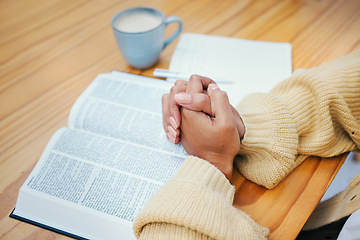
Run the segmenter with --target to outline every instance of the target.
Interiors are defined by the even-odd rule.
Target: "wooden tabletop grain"
[[[134,69],[127,65],[117,48],[110,24],[111,17],[117,12],[125,8],[135,6],[150,6],[162,10],[166,16],[175,15],[183,20],[185,32],[202,33],[248,39],[291,43],[293,48],[293,68],[307,68],[316,66],[360,48],[360,0],[284,0],[258,0],[114,0],[101,1],[75,0],[0,0],[0,216],[0,239],[68,239],[66,237],[7,217],[15,205],[19,189],[33,168],[53,133],[59,128],[67,125],[67,119],[71,106],[98,73],[117,70],[151,77],[153,69],[142,71]],[[233,178],[236,189],[235,205],[249,214],[259,223],[271,229],[271,239],[294,239],[318,202],[343,162],[345,156],[330,159],[310,158],[301,165],[274,190],[268,191],[244,179],[236,172]],[[176,45],[176,41],[164,50],[156,67],[167,68]],[[167,34],[174,30],[170,25]]]

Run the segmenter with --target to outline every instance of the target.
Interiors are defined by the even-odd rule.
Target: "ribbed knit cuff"
[[[183,226],[180,226],[167,223],[161,223],[157,222],[157,223],[148,224],[143,227],[141,235],[140,240],[214,240],[211,238],[209,238],[196,231],[190,229]]]
[[[237,109],[245,125],[245,133],[239,153],[240,157],[236,158],[235,165],[242,174],[250,180],[267,188],[273,188],[296,166],[295,159],[297,154],[298,138],[296,126],[286,106],[282,105],[280,101],[270,94],[253,94],[246,97],[237,107]]]
[[[135,235],[139,238],[142,234],[146,235],[146,239],[158,239],[157,236],[172,236],[171,239],[187,239],[191,236],[196,236],[200,239],[266,239],[270,230],[259,225],[249,216],[232,205],[234,193],[234,188],[220,171],[215,167],[206,161],[189,155],[175,176],[166,183],[154,194],[145,207],[135,219],[133,228]]]
[[[175,180],[187,181],[187,182],[191,181],[209,189],[213,192],[218,194],[223,198],[230,204],[234,203],[233,202],[234,194],[235,189],[220,170],[213,165],[206,161],[197,157],[188,156],[178,171],[173,178]]]

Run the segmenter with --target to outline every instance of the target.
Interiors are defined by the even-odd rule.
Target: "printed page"
[[[169,91],[171,84],[167,82],[118,72],[113,72],[106,74],[100,74],[79,98],[74,105],[69,117],[69,128],[60,129],[52,138],[39,161],[20,191],[14,214],[51,227],[83,237],[93,239],[135,239],[132,232],[132,221],[154,192],[175,173],[184,160],[186,153],[181,145],[174,145],[167,140],[162,126],[161,98],[164,93]]]
[[[87,88],[74,105],[69,118],[69,127],[91,132],[104,136],[125,141],[152,148],[162,149],[161,150],[184,155],[186,151],[179,145],[174,145],[167,140],[162,123],[161,99],[163,94],[168,92],[172,84],[168,82],[124,73],[118,73],[114,74],[100,74],[91,85]]]
[[[82,237],[93,239],[135,239],[132,232],[132,221],[154,192],[176,172],[184,159],[184,155],[176,154],[133,144],[120,140],[116,140],[80,130],[61,128],[52,138],[36,166],[21,189],[14,214]]]
[[[172,57],[169,69],[173,71],[189,74],[197,74],[209,77],[216,81],[226,80],[234,82],[231,84],[223,84],[219,83],[220,88],[228,93],[231,102],[234,106],[247,94],[255,92],[267,92],[279,82],[290,76],[292,72],[292,52],[290,43],[281,43],[257,41],[233,38],[199,34],[185,33],[181,38]]]

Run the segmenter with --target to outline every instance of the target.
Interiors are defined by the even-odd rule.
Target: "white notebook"
[[[267,92],[279,82],[291,75],[292,71],[292,49],[291,44],[287,43],[267,42],[200,34],[186,33],[181,37],[172,57],[169,70],[182,73],[193,74],[197,74],[209,77],[216,81],[216,79],[223,80],[229,80],[233,82],[232,84],[219,84],[220,88],[227,91],[231,103],[235,105],[246,95],[253,92]]]

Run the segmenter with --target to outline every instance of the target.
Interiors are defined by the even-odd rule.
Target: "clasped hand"
[[[170,93],[163,95],[162,101],[163,121],[163,125],[168,139],[175,144],[181,143],[184,148],[189,155],[193,155],[208,161],[216,167],[230,180],[233,168],[233,161],[240,148],[240,141],[244,135],[245,129],[241,118],[236,110],[230,104],[226,93],[220,90],[214,81],[208,78],[197,75],[193,75],[188,81],[177,80],[171,89]]]

